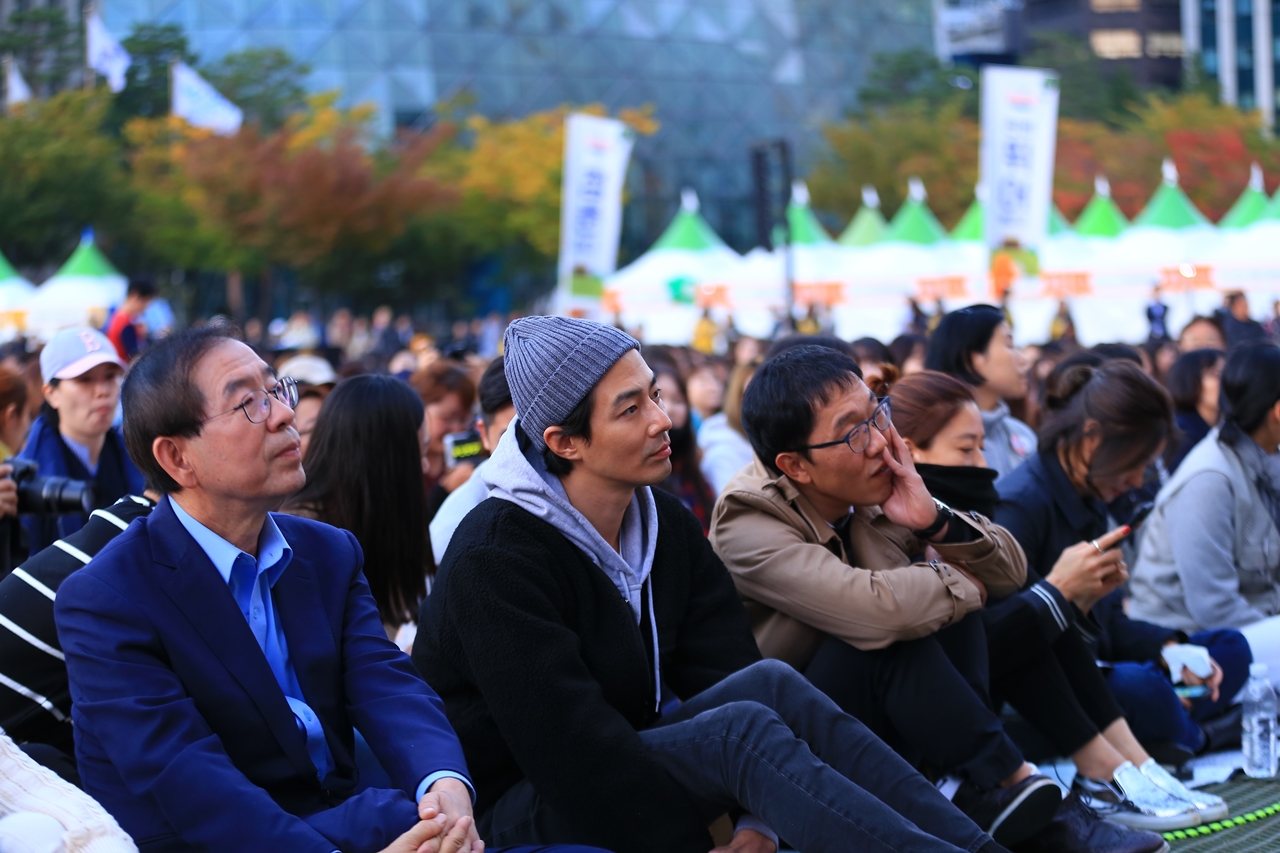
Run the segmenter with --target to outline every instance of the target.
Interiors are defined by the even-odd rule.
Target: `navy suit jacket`
[[[312,520],[274,515],[294,557],[273,588],[274,607],[285,632],[291,661],[307,703],[320,717],[336,769],[319,781],[301,730],[225,581],[164,500],[149,517],[137,521],[59,588],[54,612],[70,679],[77,757],[85,790],[102,803],[145,852],[171,851],[360,853],[379,850],[416,822],[415,789],[426,776],[446,769],[470,778],[459,742],[436,695],[386,635],[362,571],[362,551],[352,534]],[[362,733],[397,789],[354,792],[358,781],[353,755],[353,724]]]

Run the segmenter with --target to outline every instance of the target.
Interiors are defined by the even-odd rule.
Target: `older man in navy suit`
[[[60,587],[54,609],[70,677],[78,760],[85,789],[104,804],[145,853],[179,851],[362,853],[482,853],[472,817],[473,790],[459,743],[436,696],[384,633],[362,571],[362,551],[352,534],[313,521],[271,514],[305,479],[293,411],[298,390],[222,327],[180,333],[147,351],[124,386],[125,444],[138,466],[166,496],[148,518],[139,520]],[[392,788],[360,788],[352,728],[358,729],[391,779]]]

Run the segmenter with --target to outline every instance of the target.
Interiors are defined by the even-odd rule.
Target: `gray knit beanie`
[[[539,450],[545,449],[543,434],[547,427],[561,424],[578,404],[586,397],[609,369],[631,349],[641,349],[638,341],[619,329],[596,322],[559,316],[531,316],[514,320],[507,328],[504,338],[504,369],[521,427]]]

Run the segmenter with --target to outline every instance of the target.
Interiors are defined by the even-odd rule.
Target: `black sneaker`
[[[1043,830],[1018,846],[1018,853],[1168,853],[1170,847],[1160,835],[1147,831],[1129,829],[1101,818],[1099,814],[1083,803],[1077,793],[1072,793],[1063,802],[1052,822]]]
[[[1062,798],[1061,791],[1053,780],[1041,774],[1033,774],[1013,786],[983,791],[967,781],[961,785],[953,799],[953,804],[991,836],[998,843],[1006,847],[1016,844],[1042,831],[1056,815]]]

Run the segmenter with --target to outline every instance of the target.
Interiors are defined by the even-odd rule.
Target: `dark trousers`
[[[1050,742],[1058,755],[1071,756],[1124,714],[1114,697],[1088,646],[1074,627],[1060,635],[1047,650],[1028,655],[1025,649],[991,648],[992,692],[997,703],[1008,702],[1033,728]]]
[[[725,812],[750,812],[797,849],[810,853],[841,851],[945,853],[974,852],[991,839],[860,722],[847,715],[790,667],[777,661],[762,661],[729,677],[685,703],[640,736],[652,754],[687,791],[708,824]],[[526,779],[507,791],[480,820],[481,835],[496,844],[545,843],[554,819]]]
[[[1247,679],[1252,657],[1248,643],[1238,630],[1224,629],[1200,632],[1190,637],[1190,643],[1207,647],[1212,658],[1222,667],[1224,676],[1218,701],[1214,702],[1207,697],[1193,699],[1190,711],[1184,708],[1168,676],[1158,664],[1130,662],[1116,664],[1110,673],[1109,683],[1136,737],[1143,743],[1172,741],[1196,753],[1204,746],[1204,734],[1197,722],[1223,714]]]
[[[911,761],[941,773],[963,775],[985,790],[995,788],[1022,766],[1023,756],[1004,731],[988,695],[988,655],[985,630],[979,613],[972,613],[948,628],[921,639],[897,642],[883,649],[863,651],[831,636],[825,640],[804,675],[847,713],[857,718]]]

